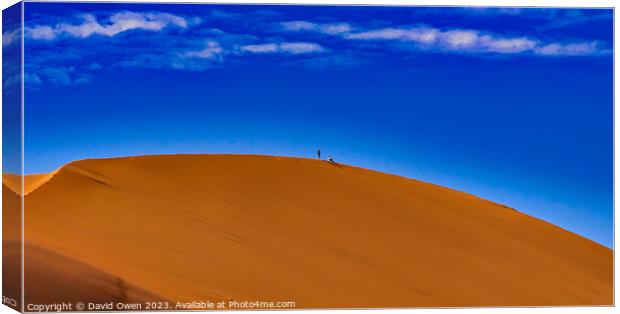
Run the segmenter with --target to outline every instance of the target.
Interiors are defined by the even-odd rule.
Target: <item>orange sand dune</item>
[[[5,181],[3,181],[2,192],[2,221],[3,225],[2,232],[2,241],[19,241],[21,238],[21,200],[19,196],[5,185]]]
[[[44,174],[33,174],[24,176],[24,195],[28,194],[46,182],[55,175],[56,171],[50,173]],[[11,190],[21,196],[21,184],[20,175],[14,174],[4,173],[2,179],[2,183]]]
[[[122,279],[52,251],[35,246],[28,245],[25,249],[25,286],[26,304],[55,304],[61,302],[70,302],[74,304],[78,302],[89,303],[121,302],[125,303],[161,300],[162,298],[129,284]],[[3,253],[10,257],[19,256],[20,248],[19,242],[3,241]],[[2,287],[7,295],[19,295],[19,286],[10,285]],[[18,264],[8,264],[9,273],[19,276],[20,272]]]
[[[21,304],[21,273],[18,266],[21,264],[21,253],[14,247],[9,248],[6,243],[13,241],[19,242],[21,239],[21,198],[4,184],[2,187],[2,238],[3,242],[2,251],[2,293],[4,297],[13,300],[13,302],[2,302],[6,305],[18,311]]]
[[[613,303],[613,255],[610,249],[563,229],[508,208],[461,192],[422,182],[354,167],[307,159],[242,155],[166,155],[76,161],[63,167],[51,178],[26,196],[26,236],[29,243],[58,252],[173,301],[229,300],[250,301],[295,301],[298,308],[357,307],[474,306],[608,305]]]

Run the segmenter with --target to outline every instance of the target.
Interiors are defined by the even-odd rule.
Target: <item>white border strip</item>
[[[24,140],[25,129],[24,125],[25,117],[24,109],[25,103],[25,49],[25,17],[24,10],[25,6],[24,2],[21,2],[21,49],[21,102],[20,106],[21,112],[21,121],[20,126],[21,130],[21,149],[20,153],[21,169],[21,177],[20,175],[21,183],[21,234],[21,263],[20,268],[21,272],[20,276],[21,280],[21,311],[25,311],[25,270],[24,272],[25,264],[25,216],[24,218],[25,210],[25,197],[24,193],[25,187],[25,180],[24,175],[25,163],[24,159],[25,155]]]

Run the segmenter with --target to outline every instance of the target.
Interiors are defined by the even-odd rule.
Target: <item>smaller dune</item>
[[[25,304],[53,304],[65,302],[103,303],[110,302],[132,303],[137,302],[162,301],[163,298],[138,287],[119,277],[86,264],[80,261],[48,249],[33,245],[26,245],[25,250]],[[3,258],[5,262],[19,259],[20,246],[18,242],[3,241]],[[6,273],[18,275],[20,272],[18,263],[6,263]],[[19,286],[8,285],[3,289],[12,295],[19,295]],[[17,280],[12,280],[13,284],[20,282]]]
[[[42,185],[48,181],[56,174],[58,170],[49,173],[39,174],[32,174],[24,176],[24,191],[23,195],[27,195],[35,190]],[[21,190],[21,184],[20,175],[16,174],[4,173],[2,176],[2,183],[18,195],[22,195]]]

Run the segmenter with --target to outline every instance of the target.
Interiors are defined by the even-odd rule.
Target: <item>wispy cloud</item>
[[[506,36],[478,30],[466,29],[454,29],[444,30],[430,26],[396,27],[391,27],[375,29],[369,29],[354,31],[350,28],[343,27],[337,31],[325,31],[326,25],[350,25],[346,23],[334,24],[319,24],[301,21],[281,23],[287,31],[307,31],[338,36],[344,39],[355,41],[370,41],[383,42],[396,41],[410,44],[414,48],[418,48],[425,51],[434,51],[477,54],[485,53],[508,54],[516,54],[525,53],[548,56],[581,56],[602,54],[609,51],[600,48],[600,44],[595,41],[571,43],[555,42],[547,42],[527,36]]]
[[[123,32],[131,30],[159,31],[169,26],[184,28],[188,27],[188,21],[182,17],[166,13],[161,13],[145,12],[143,13],[126,11],[113,14],[107,20],[100,22],[93,14],[82,14],[82,23],[76,24],[61,23],[53,26],[47,25],[37,25],[25,28],[25,34],[27,38],[38,40],[52,40],[60,36],[64,35],[81,38],[85,38],[94,35],[98,35],[111,37]]]
[[[198,51],[190,51],[184,54],[189,57],[194,57],[212,60],[221,62],[222,60],[224,51],[219,42],[210,40],[207,44],[205,48]]]
[[[281,23],[280,25],[285,31],[302,32],[306,31],[317,32],[332,35],[347,33],[352,31],[352,26],[347,23],[330,23],[324,24],[305,21],[290,21]]]
[[[604,50],[599,48],[597,42],[588,42],[584,43],[560,44],[555,43],[549,44],[536,48],[536,53],[543,55],[558,56],[577,56],[590,55],[600,53],[606,53],[611,51]]]
[[[317,43],[305,42],[283,42],[281,43],[269,43],[259,44],[245,45],[240,47],[240,51],[244,52],[260,54],[274,53],[299,54],[304,54],[319,53],[327,50]]]
[[[411,28],[407,29],[399,28],[382,28],[384,29],[379,29],[349,34],[345,34],[344,38],[358,40],[393,40],[410,41],[425,44],[429,44],[435,42],[439,34],[439,30],[432,28]]]
[[[16,28],[18,29],[11,29],[13,30],[3,32],[2,37],[2,42],[3,46],[7,46],[12,44],[13,43],[18,41],[21,37],[21,28]]]
[[[605,53],[604,49],[599,49],[599,45],[596,41],[575,43],[545,42],[538,39],[525,36],[515,37],[504,37],[500,35],[482,32],[477,30],[461,29],[443,31],[439,29],[430,27],[415,27],[413,28],[388,28],[357,33],[347,34],[345,38],[353,40],[363,40],[390,41],[394,40],[413,43],[421,48],[432,49],[446,52],[469,53],[489,53],[508,54],[529,53],[543,55],[567,56],[576,55],[593,55]]]
[[[44,25],[37,25],[33,27],[28,27],[24,30],[26,38],[28,38],[38,40],[52,40],[56,38],[57,33],[52,27]]]

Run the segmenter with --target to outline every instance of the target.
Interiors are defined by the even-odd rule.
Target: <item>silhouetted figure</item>
[[[333,163],[335,163],[333,158],[330,154],[330,156],[328,156],[328,162]]]
[[[317,157],[320,161],[321,157],[321,153],[320,146],[317,151]]]

